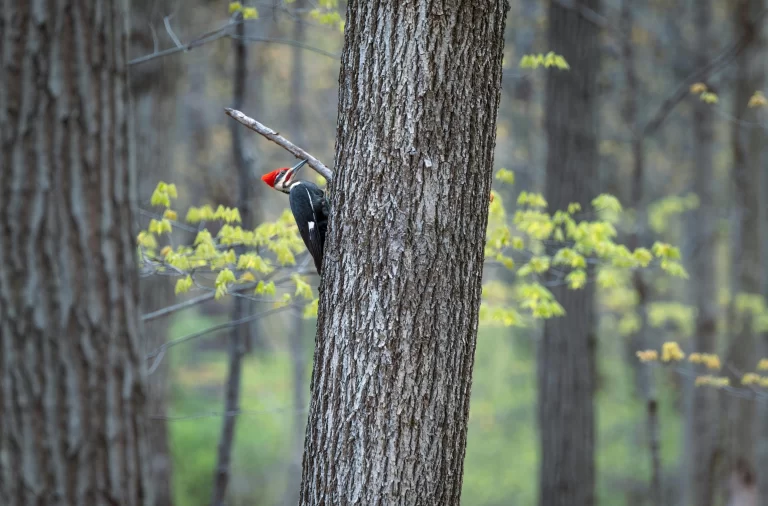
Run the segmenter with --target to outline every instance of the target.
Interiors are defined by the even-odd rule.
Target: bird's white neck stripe
[[[306,187],[304,188],[307,194],[310,206],[312,210],[314,221],[317,222],[317,218],[314,207],[311,195],[309,191]]]

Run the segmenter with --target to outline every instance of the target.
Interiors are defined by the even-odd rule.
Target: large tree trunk
[[[135,257],[133,202],[137,195],[131,148],[126,59],[128,38],[126,2],[80,2],[60,0],[38,9],[36,2],[5,2],[0,12],[0,118],[2,141],[0,168],[0,440],[0,504],[6,505],[149,506],[145,428],[145,400]]]
[[[595,330],[594,285],[589,283],[583,290],[575,292],[562,285],[553,287],[552,292],[565,309],[567,315],[546,321],[539,351],[539,421],[541,444],[541,461],[539,477],[539,503],[543,506],[589,506],[593,504],[595,479],[594,448],[595,431],[593,398],[596,372],[595,352],[596,342]],[[551,211],[567,208],[570,202],[579,202],[585,210],[597,194],[598,176],[597,127],[598,114],[596,81],[599,65],[599,29],[573,9],[551,2],[549,12],[549,41],[551,50],[564,56],[572,69],[568,71],[549,70],[546,94],[546,130],[549,145],[546,172],[545,196]],[[578,0],[578,4],[593,10],[599,10],[599,0]]]
[[[694,189],[702,205],[691,214],[691,232],[696,235],[690,239],[694,245],[690,261],[691,287],[695,306],[698,311],[695,324],[693,344],[695,351],[703,353],[716,353],[717,311],[717,301],[715,253],[715,232],[713,153],[713,118],[712,105],[697,99],[694,105],[693,123],[694,149],[693,171],[694,175]],[[697,506],[710,506],[713,502],[715,479],[714,473],[715,463],[716,420],[714,412],[718,395],[714,389],[691,387],[691,405],[687,416],[688,425],[689,487],[691,491],[691,504]],[[696,67],[700,68],[707,64],[713,46],[711,0],[695,0],[694,5],[694,24],[696,28]]]
[[[737,297],[741,294],[761,296],[764,274],[762,266],[761,200],[760,195],[763,165],[764,132],[745,123],[755,123],[759,118],[757,109],[748,107],[749,99],[755,91],[762,89],[764,82],[765,41],[763,37],[762,23],[756,24],[752,21],[764,7],[765,0],[740,0],[734,4],[734,25],[737,33],[744,32],[749,38],[745,48],[737,58],[737,71],[734,99],[734,114],[740,121],[732,123],[732,145],[734,160],[732,176],[734,183],[737,222],[732,226],[736,236],[732,257],[734,266],[732,293]],[[755,421],[756,405],[754,399],[745,399],[724,393],[722,397],[726,416],[724,448],[728,449],[727,473],[741,460],[753,468],[755,463],[755,442],[757,438]],[[737,314],[739,310],[734,310],[730,328],[732,333],[726,356],[726,362],[729,368],[726,372],[732,377],[733,384],[738,384],[740,376],[731,367],[744,373],[755,369],[756,337],[752,329],[753,322],[750,314]]]
[[[332,212],[326,244],[300,505],[349,504],[454,505],[460,501],[480,297],[484,247],[501,76],[504,25],[508,5],[505,0],[377,2],[353,0],[349,2],[341,69],[335,179],[331,186]]]
[[[183,72],[180,54],[153,60],[130,67],[130,80],[136,140],[136,162],[138,174],[138,195],[140,201],[147,201],[159,181],[173,182],[174,172],[177,91]],[[160,362],[147,380],[147,409],[151,417],[148,423],[149,458],[148,463],[155,493],[154,506],[172,506],[172,459],[170,454],[167,417],[169,397],[169,359]],[[161,48],[172,46],[173,42],[164,27],[163,18],[173,13],[174,5],[170,0],[131,0],[131,58],[152,54],[158,44]],[[152,276],[141,280],[140,287],[141,306],[144,314],[170,305],[174,298],[172,282],[166,276]],[[167,341],[170,317],[162,317],[145,323],[142,344],[145,352],[157,349]],[[143,215],[139,221],[144,229],[150,218]]]

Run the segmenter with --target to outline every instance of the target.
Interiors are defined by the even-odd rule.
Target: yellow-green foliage
[[[752,333],[759,333],[768,332],[768,308],[764,297],[760,294],[738,293],[734,299],[734,307],[737,317],[733,331],[737,332],[741,330],[745,321],[750,321]]]
[[[244,20],[257,19],[258,17],[258,10],[254,7],[247,7],[243,6],[241,2],[235,1],[237,2],[231,2],[228,9],[229,13],[233,14],[237,12],[242,12],[243,18]]]
[[[312,5],[317,6],[309,11],[309,16],[322,24],[328,25],[336,28],[343,33],[345,25],[344,17],[339,10],[338,0],[319,0]],[[296,0],[284,0],[288,3],[292,3]]]
[[[759,107],[764,107],[768,105],[768,101],[764,95],[763,92],[758,90],[753,94],[748,103],[748,107],[752,108]]]
[[[571,69],[564,57],[551,51],[546,54],[534,54],[524,55],[521,59],[519,66],[522,68],[528,68],[535,69],[542,66],[546,68],[554,67],[563,70]]]
[[[682,337],[687,337],[692,335],[696,313],[696,307],[680,303],[666,302],[664,303],[651,303],[647,305],[647,310],[649,325],[654,328],[661,328],[670,325],[674,326]]]
[[[686,355],[677,342],[669,341],[662,345],[661,355],[657,350],[650,349],[638,351],[636,355],[641,362],[650,364],[659,361],[672,366],[686,359]],[[722,364],[719,355],[712,353],[704,353],[694,352],[687,355],[687,361],[700,371],[718,371],[722,369]],[[730,377],[709,374],[697,374],[695,381],[695,386],[709,386],[717,388],[727,388],[737,391],[738,387],[731,386]],[[768,388],[768,376],[764,376],[756,372],[741,373],[740,381],[742,389],[754,392],[755,387]],[[754,368],[759,371],[768,371],[768,358],[762,358],[755,361]]]
[[[270,297],[278,307],[296,298],[314,300],[311,286],[300,273],[294,272],[284,281],[293,285],[293,291],[283,287],[281,294],[271,277],[280,269],[295,266],[295,255],[306,252],[290,210],[285,211],[275,222],[265,222],[253,229],[242,229],[239,209],[220,206],[215,209],[211,206],[190,207],[186,213],[186,222],[197,227],[178,227],[177,214],[172,208],[172,201],[178,197],[175,185],[159,182],[151,198],[152,205],[163,209],[158,218],[151,219],[147,229],[140,231],[137,238],[140,266],[145,269],[177,276],[174,293],[183,294],[195,289],[213,292],[215,299],[219,300],[237,289],[239,297]],[[175,246],[170,236],[175,225],[189,235],[187,242]],[[220,226],[215,236],[204,225],[212,222]],[[310,316],[317,306],[315,302],[304,312]],[[157,254],[160,241],[168,243]]]
[[[648,210],[648,221],[651,228],[654,232],[659,233],[666,232],[673,217],[681,214],[687,211],[695,209],[699,206],[699,199],[696,194],[690,193],[684,196],[669,196],[656,201],[649,205]]]
[[[513,288],[494,283],[490,292],[486,284],[480,316],[481,323],[522,326],[534,319],[545,319],[564,315],[564,311],[547,287],[553,284],[563,284],[576,291],[593,282],[600,288],[601,295],[605,295],[603,305],[607,310],[622,314],[618,329],[623,333],[635,332],[639,325],[639,319],[634,312],[636,299],[630,274],[633,270],[649,268],[658,265],[669,276],[685,278],[687,274],[681,263],[679,249],[658,240],[651,248],[639,247],[632,250],[617,241],[617,224],[622,220],[624,211],[618,199],[608,194],[599,195],[590,203],[596,220],[579,219],[584,214],[579,203],[573,203],[565,210],[547,211],[547,201],[538,193],[520,192],[517,201],[517,208],[510,220],[501,197],[495,193],[490,204],[485,257],[516,273],[517,282]],[[502,168],[496,175],[496,180],[504,184],[513,184],[515,174]],[[510,291],[510,298],[503,299],[497,295],[505,289]]]
[[[703,83],[698,82],[691,85],[690,88],[690,92],[693,94],[699,95],[700,99],[705,102],[711,104],[717,103],[719,99],[715,93],[708,91],[707,86]]]
[[[609,310],[623,314],[618,326],[622,333],[633,332],[638,326],[629,273],[635,269],[648,268],[655,262],[671,276],[685,277],[686,273],[679,261],[680,251],[672,245],[657,241],[651,248],[639,247],[633,250],[617,242],[616,225],[622,217],[623,209],[616,197],[605,194],[596,197],[591,204],[596,220],[579,219],[581,205],[573,204],[550,215],[545,198],[541,194],[521,192],[517,201],[518,206],[510,221],[501,197],[494,193],[490,204],[485,258],[515,273],[517,281],[511,288],[499,282],[486,285],[480,315],[482,323],[522,326],[534,319],[544,319],[562,316],[565,312],[548,287],[553,283],[561,283],[574,290],[582,289],[588,283],[595,282],[602,291],[611,294],[604,304]],[[272,278],[278,269],[295,267],[297,254],[307,254],[290,211],[286,209],[276,221],[263,223],[252,229],[243,229],[239,210],[222,206],[192,206],[183,214],[188,225],[181,227],[171,203],[178,197],[175,185],[160,182],[152,195],[151,204],[162,209],[138,235],[139,260],[143,268],[176,276],[175,292],[180,295],[196,289],[212,291],[216,300],[222,299],[236,290],[238,296],[268,297],[279,307],[295,298],[314,300],[311,285],[295,271],[283,278],[293,289],[276,284]],[[514,173],[503,168],[495,176],[502,184],[514,184]],[[175,244],[171,236],[174,228],[182,228],[189,236],[186,242]],[[315,301],[304,309],[307,316],[316,315],[317,305]],[[205,225],[212,223],[219,226],[214,235]]]

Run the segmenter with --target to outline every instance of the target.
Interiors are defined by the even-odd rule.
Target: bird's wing
[[[320,273],[321,260],[323,252],[324,228],[326,220],[318,213],[317,207],[317,203],[313,201],[312,196],[306,187],[298,186],[292,189],[288,199],[293,213],[295,217],[299,214],[301,203],[308,203],[312,212],[312,217],[305,220],[296,220],[300,234],[308,250],[313,258],[318,273]]]

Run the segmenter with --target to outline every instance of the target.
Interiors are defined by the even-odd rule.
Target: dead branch
[[[175,46],[162,50],[157,50],[153,53],[132,59],[128,63],[130,66],[139,64],[180,52],[188,51],[197,47],[229,35],[229,30],[234,26],[244,22],[242,21],[231,21],[224,25],[218,28],[203,34],[186,44],[180,44],[179,40],[175,39]]]
[[[226,114],[245,126],[280,146],[298,158],[308,160],[307,164],[322,176],[330,183],[333,178],[333,172],[324,164],[316,158],[294,144],[272,129],[251,118],[240,111],[230,108],[225,108]]]
[[[331,52],[308,44],[288,39],[279,39],[267,37],[261,37],[245,35],[241,37],[236,35],[230,35],[230,38],[251,42],[257,42],[270,43],[290,46],[299,48],[325,56],[336,60],[340,60],[340,54]]]
[[[290,304],[288,305],[275,307],[240,319],[235,321],[230,321],[209,327],[167,342],[153,351],[146,354],[145,359],[149,360],[157,357],[163,354],[169,349],[176,346],[221,330],[231,329],[231,328],[248,323],[285,310],[293,306]]]

